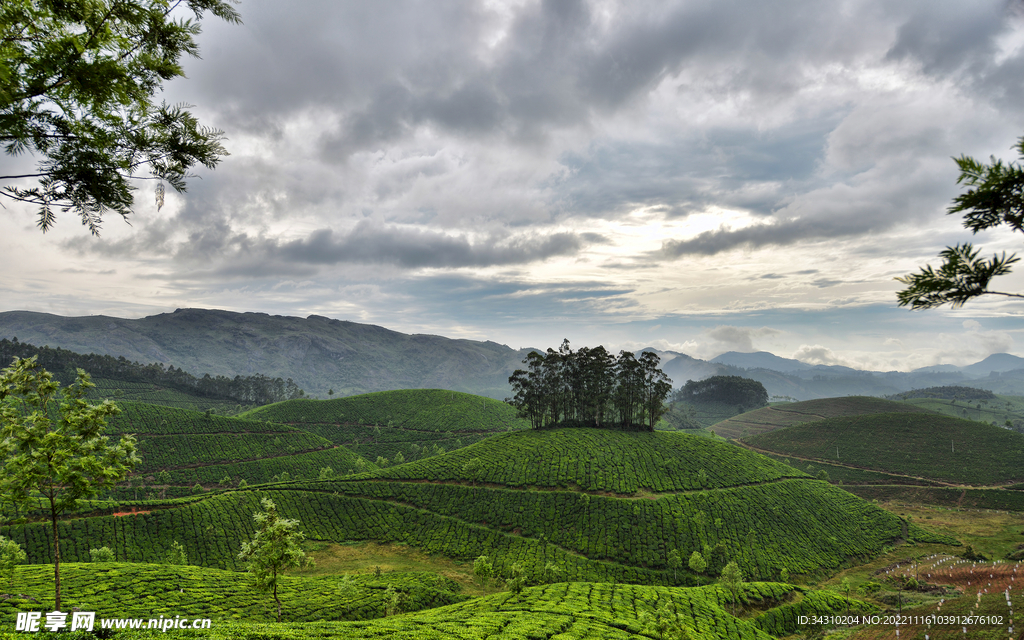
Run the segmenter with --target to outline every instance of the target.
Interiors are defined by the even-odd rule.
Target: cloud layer
[[[914,342],[920,316],[896,316],[886,333],[852,320],[833,332],[797,322],[824,313],[860,314],[894,304],[895,281],[964,236],[956,220],[942,215],[957,190],[953,155],[1008,156],[1024,120],[1024,13],[1019,2],[992,0],[968,3],[786,0],[769,4],[745,0],[516,0],[485,2],[398,0],[383,10],[371,2],[314,0],[296,3],[242,3],[243,26],[204,20],[200,59],[187,62],[187,78],[166,86],[167,101],[193,103],[202,123],[225,130],[231,155],[156,212],[149,183],[141,183],[131,228],[111,221],[100,240],[84,239],[69,219],[42,240],[31,227],[32,212],[12,207],[2,222],[11,247],[3,259],[10,304],[43,310],[54,299],[72,310],[74,291],[83,297],[82,309],[136,314],[185,306],[218,306],[289,313],[318,313],[386,324],[408,310],[435,332],[508,340],[638,341],[622,329],[698,352],[768,348],[825,363],[921,361],[937,354],[936,335],[961,335],[964,316],[945,316],[928,341]],[[1014,344],[978,331],[945,357]],[[977,305],[977,318],[1020,315],[1012,305],[997,301]],[[989,233],[977,241],[1013,251],[1019,240]],[[763,318],[768,313],[786,314],[787,322],[774,326]],[[25,260],[61,268],[27,270]]]

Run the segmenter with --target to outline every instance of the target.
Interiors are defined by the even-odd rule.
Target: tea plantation
[[[658,622],[667,622],[687,631],[694,637],[727,640],[766,640],[795,632],[799,616],[837,614],[847,611],[847,601],[834,592],[809,590],[780,583],[746,583],[741,587],[736,603],[722,587],[675,588],[569,582],[530,587],[518,594],[502,593],[435,608],[361,622],[295,622],[287,624],[256,624],[258,604],[247,608],[247,598],[237,594],[246,605],[232,609],[232,617],[216,617],[211,630],[175,630],[175,637],[214,640],[243,637],[258,640],[305,638],[394,638],[411,640],[501,638],[606,638],[638,640],[661,637],[654,629]],[[215,613],[188,606],[184,599],[178,607],[167,607],[168,613],[215,617]],[[351,602],[355,596],[325,606],[322,619],[331,620]],[[160,631],[118,632],[117,638],[159,638]],[[848,604],[852,613],[868,613],[876,609],[854,599]],[[204,581],[189,589],[195,594],[214,587],[213,581]],[[112,580],[127,587],[142,576]],[[373,589],[373,581],[360,582],[360,594]],[[81,602],[83,610],[102,600],[92,597]],[[430,589],[407,580],[411,592]],[[333,582],[324,581],[319,590],[329,590]],[[144,603],[131,608],[143,616]],[[324,595],[314,591],[305,595],[309,599]],[[151,609],[154,616],[165,609]],[[5,634],[0,637],[25,637]]]
[[[818,399],[799,402],[779,404],[744,413],[719,422],[712,426],[711,430],[721,437],[732,439],[738,439],[798,424],[836,417],[870,414],[903,412],[912,413],[933,413],[926,409],[902,402],[862,396]]]
[[[62,566],[62,582],[68,595],[68,608],[95,612],[98,617],[199,617],[227,621],[267,622],[277,620],[273,598],[254,589],[246,576],[233,572],[194,566],[112,563],[70,563]],[[432,573],[387,573],[321,577],[283,576],[279,588],[289,619],[296,621],[339,620],[359,620],[383,617],[385,613],[385,593],[389,587],[400,593],[405,612],[442,606],[466,600],[457,583]],[[0,600],[0,627],[12,628],[17,611],[39,611],[41,606],[53,605],[53,576],[51,567],[41,565],[18,566],[5,587],[18,596]],[[137,597],[125,598],[126,591]]]
[[[783,572],[804,574],[836,569],[851,559],[871,557],[895,540],[910,537],[921,541],[954,542],[908,524],[893,514],[780,463],[725,443],[674,433],[632,433],[582,429],[513,432],[425,461],[331,481],[292,482],[222,493],[183,503],[153,503],[130,515],[74,518],[61,522],[62,557],[70,562],[87,560],[89,549],[106,545],[131,562],[159,562],[176,540],[185,546],[193,563],[223,569],[238,568],[237,550],[253,533],[252,516],[263,494],[273,499],[283,517],[299,519],[307,538],[326,541],[367,540],[401,542],[431,553],[464,560],[491,555],[500,574],[519,563],[530,581],[543,580],[550,562],[564,579],[649,584],[700,584],[715,576],[729,559],[738,562],[746,576],[770,580]],[[35,563],[51,561],[45,522],[0,528],[0,534],[18,540]],[[688,558],[695,550],[707,556],[710,567],[705,574],[670,569],[667,558],[673,549]],[[474,467],[494,470],[491,484],[465,475],[474,469],[473,460],[484,460]]]
[[[987,424],[933,413],[887,413],[820,420],[745,438],[744,442],[761,449],[784,455],[796,456],[894,474],[898,474],[948,483],[975,485],[1010,484],[1024,480],[1024,435]]]
[[[324,467],[340,474],[375,467],[346,449],[310,432],[281,424],[222,416],[132,401],[117,401],[121,413],[108,422],[107,432],[113,435],[132,433],[138,437],[141,464],[134,470],[135,483],[149,486],[142,496],[150,495],[159,486],[163,491],[167,486],[192,487],[197,484],[207,488],[220,484],[226,477],[233,486],[244,480],[250,484],[270,481],[284,472],[293,478],[317,478]],[[114,495],[122,499],[135,498],[139,491],[117,490]]]
[[[437,453],[439,449],[450,451],[498,433],[529,428],[529,422],[518,417],[514,408],[500,401],[465,393],[432,389],[408,389],[370,393],[331,400],[291,400],[261,407],[244,413],[242,417],[292,425],[319,435],[370,460],[382,457],[392,462],[399,452],[405,461],[416,460]]]

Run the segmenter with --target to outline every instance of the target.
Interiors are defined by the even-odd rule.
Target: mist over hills
[[[200,375],[205,374],[230,376],[259,374],[292,379],[310,395],[326,397],[331,389],[337,397],[392,389],[441,388],[503,399],[510,394],[507,379],[531,349],[515,350],[495,342],[453,339],[435,335],[405,334],[382,327],[310,315],[306,318],[200,309],[182,309],[134,320],[107,316],[68,317],[27,311],[0,312],[0,337],[87,353],[107,354],[145,363],[158,362]],[[708,361],[677,352],[648,348],[662,356],[662,368],[677,386],[714,375],[737,375],[761,381],[771,395],[804,400],[851,395],[886,396],[913,389],[947,385],[972,386],[1007,395],[1024,395],[1024,358],[1008,354],[994,354],[970,366],[937,365],[908,372],[870,372],[842,366],[811,364],[765,352],[726,352]]]

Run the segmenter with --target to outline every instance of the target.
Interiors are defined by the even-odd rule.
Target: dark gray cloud
[[[253,277],[309,277],[328,267],[339,265],[387,265],[404,269],[481,267],[520,265],[560,256],[575,255],[588,244],[606,243],[607,239],[596,233],[579,234],[567,232],[552,233],[498,234],[477,239],[463,234],[452,234],[420,228],[402,227],[362,221],[347,233],[338,233],[329,228],[314,231],[303,238],[286,241],[232,230],[224,219],[193,228],[182,241],[171,242],[157,230],[117,242],[102,241],[94,244],[66,243],[67,248],[89,253],[107,255],[129,255],[160,249],[172,254],[175,262],[193,278],[215,275]]]
[[[659,142],[619,142],[594,146],[584,152],[567,154],[560,161],[566,169],[565,176],[551,181],[551,185],[560,198],[559,206],[580,215],[614,216],[638,207],[653,207],[671,217],[702,211],[712,205],[743,210],[760,215],[769,215],[790,198],[822,182],[816,173],[824,159],[828,135],[838,123],[839,114],[830,114],[820,119],[790,123],[767,132],[758,132],[749,128],[714,128],[686,138]]]
[[[667,77],[685,75],[681,90],[707,94],[780,96],[795,93],[805,82],[809,59],[840,63],[854,62],[885,25],[871,3],[851,5],[842,13],[824,4],[791,0],[764,6],[741,1],[635,2],[613,5],[612,19],[605,21],[597,4],[578,0],[547,0],[516,5],[510,23],[502,26],[503,17],[477,3],[397,0],[384,11],[361,2],[305,3],[302,8],[278,3],[243,5],[244,27],[209,22],[203,62],[189,64],[193,95],[201,91],[213,107],[226,113],[234,126],[276,132],[280,118],[314,107],[337,114],[324,120],[321,148],[325,158],[342,159],[358,149],[376,149],[427,125],[471,136],[489,134],[529,141],[544,137],[554,128],[586,125],[595,114],[607,114],[622,109],[648,93]],[[931,3],[919,3],[921,16],[939,13],[942,23],[919,34],[913,28],[924,20],[916,13],[883,17],[906,22],[890,56],[926,55],[936,29],[941,40],[943,24],[958,24],[962,13],[978,24],[979,33],[964,37],[970,44],[999,25],[976,10],[933,11]],[[504,28],[504,37],[492,44],[498,28]]]
[[[557,233],[546,236],[535,234],[511,237],[491,238],[476,242],[465,236],[425,230],[383,226],[363,221],[347,234],[336,234],[330,229],[317,230],[304,239],[285,242],[266,241],[257,245],[257,250],[270,258],[289,263],[300,263],[316,265],[331,265],[345,263],[392,264],[407,268],[449,268],[523,264],[557,256],[572,255],[579,251],[585,242],[575,233]]]

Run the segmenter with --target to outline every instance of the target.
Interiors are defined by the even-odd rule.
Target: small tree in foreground
[[[699,552],[695,550],[690,557],[688,563],[689,568],[696,573],[701,574],[707,569],[707,562]]]
[[[108,562],[115,562],[115,557],[113,551],[108,547],[104,546],[99,548],[90,549],[89,552],[91,562],[97,563]]]
[[[13,581],[15,566],[27,560],[27,555],[15,541],[0,536],[0,579],[5,581],[4,587],[9,589]]]
[[[526,585],[526,579],[524,570],[520,564],[516,563],[510,567],[509,577],[506,580],[506,585],[509,591],[516,594],[520,594]]]
[[[484,586],[488,584],[489,579],[493,577],[494,573],[493,565],[488,556],[483,555],[476,558],[473,565],[473,572],[478,581]]]
[[[263,591],[272,591],[277,607],[277,622],[281,620],[281,603],[278,593],[278,577],[286,568],[309,566],[313,564],[312,559],[308,558],[299,546],[305,537],[298,529],[299,521],[294,519],[284,519],[278,515],[274,502],[268,498],[262,498],[261,503],[263,511],[254,513],[257,530],[256,534],[250,542],[243,543],[239,559],[247,563],[256,587]]]
[[[658,607],[651,611],[643,611],[639,616],[638,620],[644,633],[653,637],[668,640],[690,640],[694,638],[691,627],[685,625],[685,620],[672,601],[667,599],[661,601]]]
[[[733,614],[735,615],[736,609],[739,599],[739,593],[742,587],[744,580],[740,569],[735,561],[730,561],[724,568],[719,579],[719,583],[729,592],[731,601],[733,604]]]
[[[117,444],[112,444],[102,434],[107,419],[120,411],[109,400],[97,405],[88,404],[84,399],[88,389],[93,387],[88,374],[79,368],[76,382],[58,393],[60,385],[33,358],[17,359],[0,373],[0,489],[4,500],[23,505],[39,495],[49,514],[52,534],[55,584],[55,610],[61,610],[60,561],[60,545],[57,522],[62,513],[76,508],[80,500],[89,498],[123,480],[139,461],[135,452],[136,442],[133,435],[122,436]]]
[[[680,553],[677,549],[672,549],[667,556],[667,562],[668,566],[673,572],[673,579],[674,581],[678,579],[678,571],[683,565],[682,557]]]
[[[165,564],[174,565],[188,565],[187,553],[183,545],[176,540],[172,542],[171,549],[169,549],[165,555]]]

